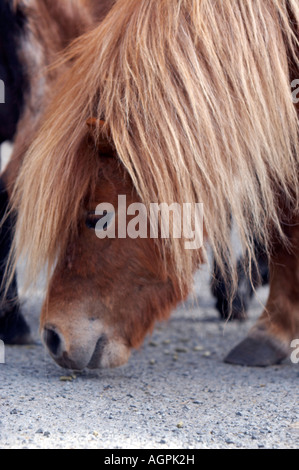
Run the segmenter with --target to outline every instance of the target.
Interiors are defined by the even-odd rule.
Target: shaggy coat
[[[274,231],[283,237],[280,199],[287,208],[297,208],[298,174],[298,117],[291,98],[289,62],[298,73],[298,38],[294,20],[299,23],[299,6],[296,0],[241,0],[216,2],[212,0],[162,0],[118,0],[102,24],[77,40],[63,60],[72,64],[64,74],[43,121],[40,132],[28,151],[15,188],[14,207],[19,211],[14,258],[27,257],[27,279],[33,282],[44,263],[52,268],[56,260],[65,250],[70,238],[76,233],[80,208],[95,175],[78,161],[78,150],[86,130],[86,120],[91,116],[105,118],[106,126],[119,158],[130,176],[140,198],[146,205],[153,202],[204,203],[206,232],[219,265],[228,267],[234,264],[228,220],[230,212],[236,222],[243,244],[250,256],[254,257],[253,236],[269,250]],[[172,239],[160,244],[161,255],[167,260],[170,276],[185,288],[191,285],[195,267],[202,261],[202,253],[184,250],[184,240]]]
[[[131,239],[99,240],[90,228],[96,223],[95,208],[99,202],[116,203],[119,194],[126,195],[129,203],[142,202],[147,208],[153,203],[204,204],[204,237],[209,240],[222,275],[233,277],[232,288],[237,285],[230,226],[231,216],[238,229],[251,273],[256,261],[255,243],[262,246],[270,259],[271,279],[270,294],[266,310],[244,343],[229,356],[229,361],[253,365],[266,365],[281,361],[288,353],[290,341],[299,332],[297,260],[299,256],[298,220],[298,162],[299,148],[298,115],[292,99],[291,80],[299,76],[298,0],[125,0],[94,2],[86,0],[51,1],[47,0],[18,0],[28,11],[29,46],[23,52],[31,74],[27,106],[19,126],[12,163],[3,176],[17,215],[15,236],[9,262],[11,279],[18,260],[26,260],[25,275],[28,284],[34,283],[45,265],[48,269],[47,294],[41,317],[42,336],[53,358],[62,366],[74,368],[116,366],[126,362],[132,347],[138,346],[157,320],[167,318],[172,310],[191,291],[194,272],[206,258],[206,245],[198,250],[185,250],[185,238],[177,239],[172,232],[168,239]]]

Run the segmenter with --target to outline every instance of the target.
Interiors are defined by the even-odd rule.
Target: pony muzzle
[[[107,335],[103,333],[97,338],[90,338],[89,343],[85,346],[79,343],[70,344],[58,328],[54,325],[46,324],[42,331],[42,339],[47,349],[51,356],[60,367],[75,370],[82,370],[86,368],[92,369],[96,369],[121,366],[127,362],[130,355],[130,350],[122,341],[110,340]]]

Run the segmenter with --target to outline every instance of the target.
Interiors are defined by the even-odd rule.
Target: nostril
[[[99,367],[99,365],[104,349],[108,342],[108,339],[106,335],[102,335],[98,340],[95,346],[95,348],[92,356],[88,365],[89,369],[95,369]]]
[[[44,333],[43,335],[45,343],[49,350],[53,356],[56,356],[60,355],[61,350],[62,342],[60,335],[53,329],[48,327],[44,329]]]

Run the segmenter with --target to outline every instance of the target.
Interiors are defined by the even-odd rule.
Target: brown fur
[[[97,339],[87,340],[91,322],[95,321],[97,334],[108,338],[111,344],[118,342],[126,348],[138,345],[155,320],[166,317],[172,307],[186,295],[192,284],[194,271],[203,259],[203,251],[185,251],[184,240],[120,240],[101,242],[85,228],[86,211],[101,201],[112,202],[121,191],[147,206],[152,202],[204,203],[206,230],[219,266],[234,266],[228,219],[231,213],[237,224],[243,245],[253,260],[253,237],[264,244],[270,254],[274,236],[286,250],[286,240],[280,209],[282,203],[290,217],[298,207],[298,117],[291,99],[290,79],[299,69],[297,29],[295,23],[299,23],[299,6],[296,0],[223,0],[219,3],[212,0],[118,0],[100,25],[76,40],[50,73],[58,76],[44,105],[48,105],[44,116],[38,118],[36,137],[28,150],[13,192],[13,208],[18,211],[16,234],[12,256],[12,270],[18,259],[27,258],[27,282],[34,282],[42,267],[47,263],[49,276],[54,270],[42,316],[42,328],[58,335],[64,348],[60,364],[78,364],[78,346],[84,339],[84,355],[79,364],[95,363],[92,355]],[[98,147],[89,145],[87,119],[105,120],[104,130],[99,128],[94,138]],[[103,152],[99,138],[103,131],[111,147],[111,158],[104,167],[100,157]],[[122,359],[109,348],[105,350],[105,364],[118,365]]]
[[[292,245],[292,250],[287,250],[278,239],[273,245],[273,253],[271,259],[271,278],[269,298],[264,312],[255,326],[254,330],[262,330],[266,331],[268,335],[276,338],[288,349],[292,340],[297,337],[299,330],[299,316],[298,312],[299,294],[299,272],[298,268],[299,256],[299,218],[295,216],[285,228],[285,232]]]
[[[129,347],[139,347],[144,337],[144,333],[152,329],[156,320],[166,319],[179,300],[183,298],[178,287],[165,270],[154,241],[149,238],[133,240],[129,238],[122,240],[115,239],[99,240],[95,235],[94,231],[87,228],[85,222],[88,212],[93,211],[99,203],[108,201],[116,207],[118,194],[126,195],[128,205],[139,200],[130,180],[124,169],[116,159],[103,156],[98,161],[98,180],[96,189],[91,191],[81,217],[78,235],[75,241],[68,247],[66,256],[60,259],[49,286],[48,299],[42,312],[41,325],[52,324],[58,325],[65,336],[73,333],[71,328],[65,330],[66,315],[71,315],[72,322],[82,322],[82,311],[70,312],[70,305],[80,304],[88,291],[88,300],[93,306],[85,309],[84,316],[103,319],[107,330],[111,329],[113,338],[120,338]],[[86,154],[85,162],[88,164],[90,149]],[[76,330],[77,336],[81,332]]]
[[[205,222],[211,243],[217,258],[231,262],[232,254],[227,218],[230,209],[238,225],[244,245],[250,252],[253,234],[269,246],[271,229],[275,227],[281,233],[276,194],[283,192],[291,205],[295,201],[291,190],[297,192],[298,121],[291,100],[285,41],[290,50],[294,49],[294,41],[284,2],[252,0],[248,3],[238,1],[238,9],[227,0],[218,4],[210,1],[153,2],[120,0],[100,26],[77,41],[66,58],[76,61],[63,78],[61,89],[51,104],[41,131],[28,154],[17,185],[15,204],[20,210],[17,228],[20,238],[17,256],[29,255],[28,278],[33,280],[43,262],[54,264],[59,248],[64,251],[70,231],[61,232],[64,225],[75,233],[82,196],[81,189],[77,192],[69,175],[74,173],[78,145],[86,131],[86,119],[93,113],[105,118],[119,157],[124,164],[143,202],[203,202],[205,207]],[[184,240],[172,240],[161,251],[170,250],[172,263],[180,283],[190,285],[197,254],[184,250]],[[288,2],[295,16],[299,16],[297,2]],[[224,34],[223,28],[227,23],[231,29]],[[33,210],[30,199],[37,201]],[[185,58],[192,57],[192,66]],[[27,238],[30,228],[34,234]],[[271,36],[271,49],[267,42]]]

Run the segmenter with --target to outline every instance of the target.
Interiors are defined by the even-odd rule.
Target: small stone
[[[194,351],[199,352],[203,351],[204,349],[204,347],[199,345],[197,347],[196,345],[193,349]]]
[[[187,353],[188,351],[187,349],[182,347],[179,347],[174,350],[178,353]]]
[[[291,428],[295,429],[299,429],[299,422],[293,422],[295,423],[291,423],[290,426]]]
[[[226,444],[234,444],[234,442],[230,439],[228,439],[224,442],[226,442]]]
[[[180,429],[184,427],[184,425],[182,421],[177,424],[177,428]]]
[[[73,376],[61,376],[59,379],[60,381],[65,382],[72,382],[73,380]]]
[[[211,356],[211,352],[210,351],[206,351],[203,353],[203,357],[207,357],[207,358]]]

